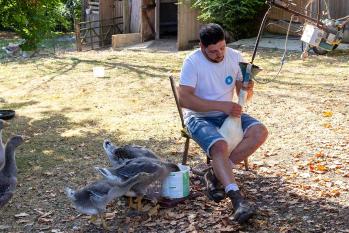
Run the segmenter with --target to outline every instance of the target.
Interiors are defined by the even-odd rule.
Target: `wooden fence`
[[[104,20],[97,20],[93,21],[77,22],[75,25],[76,43],[77,51],[88,50],[102,48],[106,47],[111,45],[112,35],[117,34],[122,34],[122,29],[123,21],[122,17],[115,17],[110,19]]]

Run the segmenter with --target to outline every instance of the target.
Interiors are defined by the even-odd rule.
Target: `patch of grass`
[[[38,216],[33,210],[39,207],[45,212],[53,210],[52,228],[71,232],[72,222],[67,226],[66,219],[77,214],[70,207],[62,191],[65,186],[81,186],[98,178],[93,166],[110,166],[102,147],[103,139],[110,138],[116,145],[133,144],[143,145],[153,150],[162,157],[175,162],[179,162],[184,140],[180,136],[180,122],[167,75],[171,73],[178,77],[183,59],[190,51],[182,52],[122,51],[103,50],[77,53],[70,52],[53,56],[39,56],[27,60],[13,61],[1,64],[0,83],[0,91],[1,95],[0,108],[10,108],[16,110],[16,118],[10,121],[10,126],[4,130],[4,139],[8,138],[11,134],[23,134],[27,137],[26,142],[17,150],[17,161],[20,174],[18,178],[19,185],[15,196],[0,220],[0,225],[6,225],[18,212],[27,212],[31,221],[35,222]],[[256,84],[254,98],[247,108],[247,112],[259,119],[268,127],[270,134],[267,142],[250,159],[255,173],[250,173],[253,178],[257,174],[262,181],[281,176],[287,180],[287,187],[293,192],[300,183],[305,182],[301,176],[291,176],[298,161],[305,163],[315,154],[320,151],[328,156],[328,162],[347,164],[344,160],[348,153],[348,108],[347,95],[349,91],[348,54],[340,54],[328,56],[313,56],[304,62],[300,60],[298,53],[290,53],[282,71],[278,77],[266,85]],[[265,69],[258,77],[267,79],[276,74],[282,52],[271,50],[260,50],[255,63]],[[275,227],[271,229],[264,227],[281,226],[282,218],[271,220],[263,215],[256,223],[246,227],[251,231],[279,231]],[[194,144],[190,150],[190,166],[205,162],[205,154]],[[93,66],[104,66],[107,78],[94,78],[92,72]],[[341,174],[331,170],[326,174],[326,179],[345,181]],[[308,190],[303,192],[301,200],[316,198],[317,193]],[[344,192],[336,199],[330,198],[325,201],[343,202],[349,198],[348,193]],[[12,221],[11,231],[22,231],[25,224]],[[257,179],[251,178],[248,191],[260,187]],[[273,163],[280,165],[270,165],[267,175],[257,165]],[[301,228],[308,221],[298,217],[299,221],[292,224]],[[308,210],[317,214],[309,217],[314,223],[320,207]],[[285,196],[284,190],[273,188],[280,198]],[[83,227],[86,219],[75,219],[74,223]],[[323,117],[323,111],[333,111],[333,117]],[[252,55],[252,50],[244,50],[244,54],[247,59]],[[40,223],[35,223],[36,231],[44,226]],[[275,203],[273,215],[280,208]],[[21,202],[24,197],[31,202]],[[301,155],[295,161],[294,154]],[[262,198],[268,196],[261,191]],[[336,207],[344,209],[344,204]],[[283,215],[286,207],[278,215]],[[257,196],[261,202],[266,200]],[[259,220],[267,224],[259,224]],[[322,218],[328,217],[325,213]]]

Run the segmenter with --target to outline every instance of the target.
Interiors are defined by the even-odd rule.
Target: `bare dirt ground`
[[[69,53],[37,57],[27,60],[14,60],[1,64],[0,83],[0,109],[16,109],[16,117],[4,131],[5,140],[11,134],[22,134],[27,136],[26,142],[17,150],[18,184],[14,197],[0,212],[0,232],[105,232],[99,224],[90,223],[88,216],[80,215],[70,204],[63,191],[65,187],[81,187],[99,177],[94,170],[94,166],[109,166],[101,144],[106,137],[119,145],[135,143],[149,147],[165,159],[180,163],[183,140],[180,135],[180,123],[167,76],[172,73],[178,77],[182,61],[188,52],[134,51],[126,50],[116,51],[107,50],[96,52]],[[271,131],[268,140],[250,159],[250,171],[234,170],[244,194],[258,206],[258,213],[247,225],[239,226],[231,220],[232,207],[228,199],[218,204],[210,201],[205,197],[203,185],[197,177],[191,176],[191,188],[194,195],[173,208],[162,208],[156,217],[128,210],[122,198],[109,205],[107,211],[107,222],[111,232],[349,232],[349,181],[349,117],[349,72],[349,53],[333,53],[327,56],[314,56],[305,61],[299,59],[300,53],[292,53],[288,57],[280,76],[268,84],[255,84],[255,97],[245,111],[260,119]],[[259,77],[271,77],[278,68],[281,52],[273,50],[261,50],[255,63],[265,68]],[[195,144],[190,149],[190,165],[194,167],[205,162],[205,156]],[[95,78],[92,74],[93,66],[105,66],[106,78]],[[250,59],[252,50],[244,49],[243,54]]]

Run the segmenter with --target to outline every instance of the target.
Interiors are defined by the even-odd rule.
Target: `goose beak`
[[[110,142],[108,139],[107,139],[105,139],[103,143],[103,147],[106,152],[108,147],[109,146]]]
[[[75,191],[72,189],[68,187],[66,187],[64,191],[65,191],[65,193],[68,197],[69,199],[74,200],[75,200],[74,194],[75,196]]]
[[[7,121],[3,120],[0,120],[3,127],[9,126],[10,125]]]
[[[104,148],[105,147],[108,146],[111,142],[109,139],[105,139],[103,143]]]

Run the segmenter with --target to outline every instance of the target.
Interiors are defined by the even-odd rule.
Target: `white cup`
[[[104,67],[93,67],[93,73],[94,77],[99,78],[101,78],[105,76],[105,72]]]

